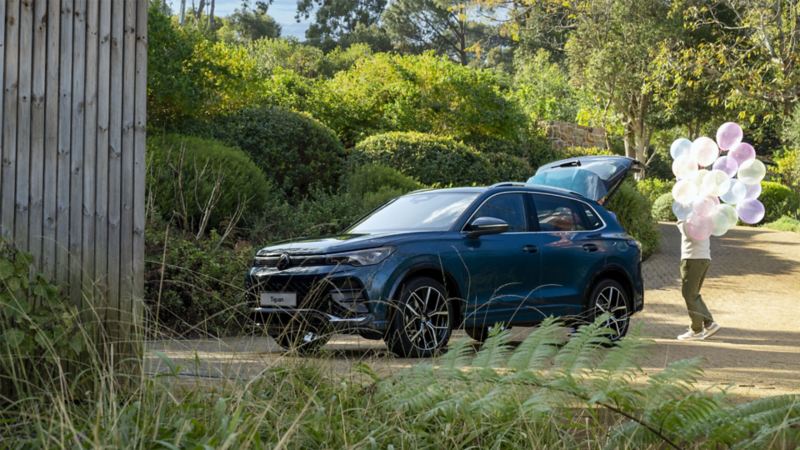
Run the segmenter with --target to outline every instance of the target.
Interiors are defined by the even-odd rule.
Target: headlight
[[[326,259],[328,264],[345,264],[355,266],[364,266],[377,264],[383,261],[394,251],[394,247],[383,247],[372,249],[350,252],[328,255]]]

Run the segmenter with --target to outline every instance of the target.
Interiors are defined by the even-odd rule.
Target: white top
[[[711,259],[710,250],[710,239],[700,240],[700,241],[691,239],[686,233],[685,228],[685,222],[681,221],[677,221],[677,226],[681,234],[681,259]]]

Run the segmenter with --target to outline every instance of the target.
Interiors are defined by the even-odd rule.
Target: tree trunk
[[[186,2],[186,0],[181,0],[180,5],[179,18],[179,22],[180,26],[184,26],[185,22]]]
[[[211,0],[210,2],[209,23],[209,29],[213,30],[215,25],[214,20],[215,0]]]
[[[202,16],[204,8],[205,8],[205,0],[199,0],[199,4],[197,9],[195,11],[196,26],[200,24],[200,20]]]

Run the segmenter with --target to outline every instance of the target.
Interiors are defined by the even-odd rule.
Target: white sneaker
[[[720,329],[721,328],[719,324],[715,322],[713,322],[707,327],[705,327],[703,334],[703,339],[709,338],[710,337],[717,333]]]
[[[697,340],[702,340],[706,338],[705,331],[698,332],[694,332],[691,328],[688,331],[682,334],[677,336],[678,340],[686,341]]]

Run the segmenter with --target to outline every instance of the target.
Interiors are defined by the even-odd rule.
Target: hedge
[[[765,205],[765,216],[762,222],[771,222],[776,220],[785,215],[792,216],[796,214],[800,208],[800,196],[788,187],[778,182],[762,181],[762,191],[759,200]]]
[[[259,167],[292,199],[305,198],[314,188],[331,188],[337,185],[344,171],[346,160],[345,149],[331,130],[320,122],[307,115],[272,106],[245,109],[230,115],[220,117],[215,123],[214,133],[218,137],[245,150]]]
[[[677,220],[672,209],[673,201],[673,197],[671,193],[664,193],[657,197],[657,199],[653,202],[652,211],[652,215],[655,220],[664,221],[673,221]]]
[[[222,226],[234,216],[238,207],[243,203],[242,223],[247,223],[263,212],[269,197],[277,192],[261,171],[241,149],[228,146],[216,140],[173,134],[150,136],[148,140],[148,166],[147,191],[158,214],[166,220],[176,217],[186,231],[195,231],[202,220],[206,206],[213,195],[217,199],[213,203],[206,230]],[[214,187],[219,179],[219,187]]]
[[[391,132],[372,136],[358,143],[351,156],[354,166],[371,163],[384,165],[416,178],[424,184],[463,185],[490,183],[494,178],[494,170],[487,158],[468,146],[451,138],[418,132]]]
[[[656,251],[660,244],[660,235],[656,223],[651,214],[651,205],[647,200],[635,187],[632,181],[625,181],[613,195],[605,206],[609,210],[614,212],[623,228],[642,244],[643,257],[648,257]]]

